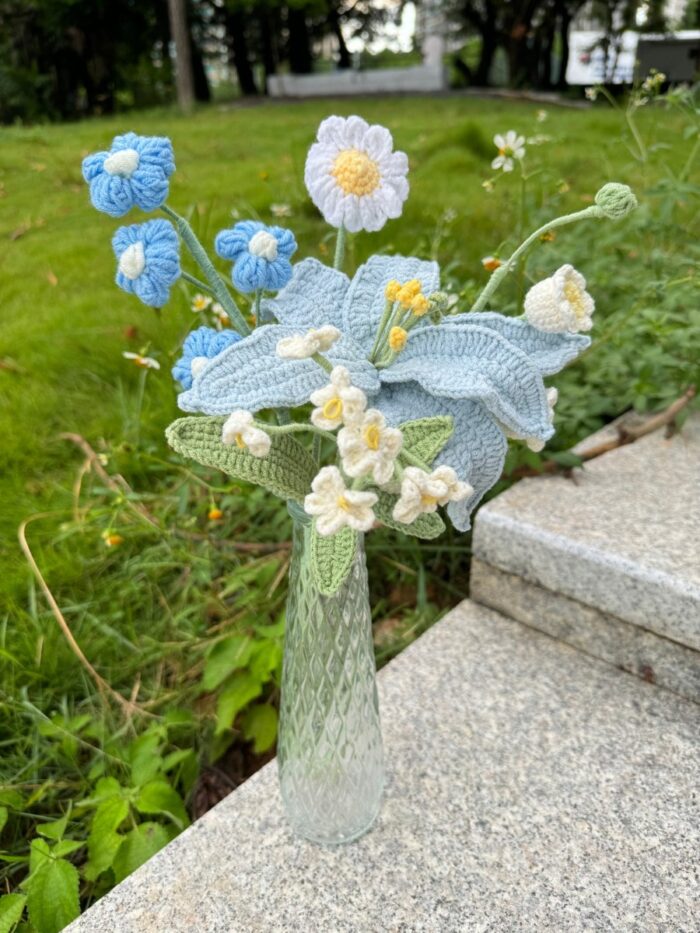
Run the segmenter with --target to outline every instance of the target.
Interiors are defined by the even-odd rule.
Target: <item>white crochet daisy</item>
[[[539,282],[528,291],[524,301],[525,317],[532,326],[542,331],[551,332],[568,332],[589,331],[592,326],[592,315],[595,309],[594,299],[585,291],[586,279],[570,265],[566,264],[559,268],[552,276]]]
[[[271,445],[271,438],[266,432],[255,426],[253,415],[250,411],[242,410],[237,410],[232,413],[224,424],[222,430],[222,442],[227,445],[235,445],[242,449],[248,449],[253,456],[264,457],[269,453]]]
[[[359,115],[346,118],[331,116],[322,122],[318,130],[317,141],[310,148],[305,165],[305,182],[312,200],[329,224],[337,228],[342,226],[351,232],[380,230],[387,220],[399,217],[409,191],[407,178],[408,160],[405,153],[393,150],[393,141],[390,131],[379,125],[368,125]]]
[[[521,159],[525,156],[524,137],[519,135],[513,130],[509,130],[505,135],[501,134],[496,134],[493,139],[494,143],[498,149],[498,156],[492,161],[491,166],[494,169],[501,169],[505,172],[511,172],[514,167],[514,159]]]
[[[362,416],[367,404],[367,399],[364,392],[351,384],[351,375],[345,366],[335,366],[330,375],[330,383],[312,393],[309,400],[315,407],[311,414],[311,422],[319,428],[332,431],[343,423],[348,424]]]
[[[393,476],[395,460],[402,446],[403,436],[399,429],[386,426],[384,415],[379,410],[371,409],[365,412],[361,420],[354,421],[339,432],[337,440],[338,449],[342,459],[343,468],[347,475],[356,478],[371,474],[375,483],[381,486],[389,482]]]
[[[443,465],[428,473],[416,467],[407,467],[403,475],[400,496],[393,509],[393,516],[396,521],[409,525],[416,520],[420,514],[435,512],[438,506],[442,506],[451,501],[460,501],[473,494],[473,488],[467,483],[460,481],[452,467]]]
[[[373,507],[379,497],[374,493],[348,489],[338,468],[334,466],[328,466],[321,469],[312,483],[312,492],[305,497],[304,508],[307,514],[315,517],[317,533],[323,536],[334,535],[347,525],[357,531],[365,532],[370,530],[374,522]]]

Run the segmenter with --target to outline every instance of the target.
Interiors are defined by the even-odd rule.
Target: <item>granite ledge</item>
[[[292,837],[283,819],[273,763],[254,776],[68,928],[73,933],[216,933],[319,930],[340,933],[391,931],[567,933],[619,930],[637,933],[654,930],[696,931],[700,886],[696,865],[700,836],[697,790],[700,755],[698,742],[699,706],[645,683],[468,600],[442,620],[382,671],[379,680],[388,768],[387,798],[376,828],[354,844],[336,849],[321,848]]]

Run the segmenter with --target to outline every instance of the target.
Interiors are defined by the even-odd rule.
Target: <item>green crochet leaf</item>
[[[417,457],[429,466],[453,434],[454,424],[453,417],[448,415],[423,418],[402,423],[399,427],[403,434],[403,450],[407,451]]]
[[[313,577],[320,593],[325,596],[333,596],[345,581],[351,569],[356,554],[358,542],[358,533],[347,526],[333,536],[322,536],[317,533],[314,522],[310,530],[310,558]]]
[[[445,525],[438,512],[421,514],[412,524],[406,524],[396,521],[391,514],[398,497],[380,491],[378,501],[374,508],[376,518],[387,526],[400,531],[408,535],[426,539],[432,539],[438,537],[445,529]]]
[[[270,453],[264,458],[255,457],[246,450],[233,445],[224,445],[221,440],[222,427],[226,419],[222,417],[192,416],[176,420],[166,430],[166,438],[171,447],[180,454],[191,458],[203,465],[219,469],[235,478],[259,485],[281,498],[302,502],[309,490],[316,471],[315,463],[309,452],[290,435],[273,435]]]

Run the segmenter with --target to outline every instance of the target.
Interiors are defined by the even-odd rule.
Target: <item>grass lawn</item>
[[[186,334],[197,322],[190,308],[193,289],[181,282],[160,316],[115,286],[111,236],[120,224],[144,220],[139,210],[117,221],[92,209],[79,167],[84,154],[108,147],[113,135],[127,130],[171,137],[177,157],[169,204],[190,218],[205,246],[235,217],[253,216],[294,229],[302,256],[330,261],[334,240],[309,201],[303,183],[304,157],[323,116],[357,112],[392,129],[397,147],[409,153],[411,193],[402,217],[377,234],[350,237],[346,270],[378,250],[438,258],[447,286],[470,299],[487,280],[480,258],[512,249],[523,234],[547,218],[585,207],[606,180],[629,183],[643,202],[633,219],[567,228],[539,246],[528,265],[503,290],[498,307],[515,313],[526,286],[569,260],[587,275],[598,304],[594,349],[556,380],[562,392],[556,415],[560,450],[629,406],[660,408],[700,376],[700,313],[697,308],[697,189],[684,170],[691,146],[679,115],[651,106],[638,113],[640,131],[651,144],[645,160],[634,159],[620,113],[601,107],[585,110],[551,107],[541,123],[536,104],[453,96],[205,108],[187,120],[166,110],[67,125],[0,130],[0,502],[0,636],[3,769],[0,774],[22,797],[0,800],[18,811],[7,848],[23,857],[38,820],[57,817],[82,797],[92,798],[94,783],[107,773],[132,788],[156,773],[176,786],[195,815],[203,809],[197,771],[226,751],[234,736],[255,739],[255,754],[265,753],[275,739],[269,723],[276,702],[287,552],[268,548],[290,535],[284,509],[258,490],[222,484],[221,476],[183,464],[164,447],[163,429],[177,413],[170,367]],[[379,659],[411,639],[465,591],[469,538],[452,534],[422,545],[381,530],[368,538]],[[124,722],[106,705],[62,636],[15,541],[21,520],[46,512],[29,530],[30,543],[69,624],[94,664],[113,687],[146,703],[163,718]],[[256,639],[257,662],[266,672],[263,713],[225,716],[218,691],[227,689],[230,652],[241,632]],[[545,134],[550,139],[528,143],[526,191],[516,171],[487,191],[494,134],[513,128],[529,138]],[[115,494],[81,470],[82,455],[61,433],[81,434],[104,459],[110,474],[124,474],[135,493]],[[132,864],[94,874],[80,854],[82,906],[104,892]],[[127,349],[156,355],[162,368],[146,375],[121,357]],[[85,841],[91,810],[78,804],[68,830]],[[255,766],[240,749],[224,770],[244,776]],[[506,466],[537,465],[542,459],[519,445]],[[144,503],[157,518],[158,533],[138,519],[134,510]],[[100,534],[111,529],[126,534],[122,547],[106,548]],[[207,524],[207,509],[216,502],[226,516],[216,528]],[[10,887],[22,879],[23,862],[6,867]],[[277,221],[270,208],[289,204],[291,217]]]

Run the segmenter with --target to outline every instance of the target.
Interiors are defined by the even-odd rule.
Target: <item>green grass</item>
[[[376,250],[437,258],[447,285],[468,303],[487,279],[479,260],[490,253],[508,254],[523,233],[553,216],[581,208],[608,179],[635,187],[643,206],[619,225],[594,222],[560,231],[554,242],[543,243],[500,295],[497,306],[514,313],[528,284],[569,260],[586,274],[597,301],[595,347],[556,380],[561,390],[554,449],[562,449],[631,405],[643,410],[659,408],[700,378],[700,313],[697,308],[697,187],[680,177],[691,147],[681,116],[649,106],[639,114],[640,127],[651,148],[646,163],[632,157],[620,115],[607,109],[577,110],[550,107],[547,122],[537,123],[535,104],[453,97],[211,107],[186,120],[164,110],[72,125],[3,130],[0,139],[0,502],[0,700],[1,777],[22,793],[2,844],[23,858],[37,824],[72,809],[68,832],[83,841],[92,826],[90,804],[81,803],[105,773],[133,789],[146,780],[137,746],[145,741],[161,772],[186,800],[191,814],[201,812],[196,774],[221,755],[225,772],[242,776],[261,760],[245,741],[256,737],[249,710],[218,735],[213,734],[221,688],[213,672],[240,635],[255,639],[267,673],[260,705],[276,703],[288,548],[289,522],[282,507],[259,490],[223,483],[221,475],[185,464],[166,449],[162,431],[177,413],[169,370],[184,336],[196,322],[189,305],[193,290],[181,283],[160,317],[115,286],[110,237],[119,224],[141,221],[140,211],[118,222],[92,210],[80,171],[81,158],[126,129],[172,137],[178,169],[172,181],[170,205],[190,218],[206,247],[235,211],[270,222],[272,203],[289,203],[300,256],[330,257],[334,240],[309,201],[302,182],[305,155],[320,120],[330,113],[361,112],[368,120],[385,124],[411,159],[411,194],[402,217],[377,234],[350,238],[346,267],[353,268]],[[469,539],[452,533],[423,545],[382,530],[368,537],[377,655],[382,662],[411,640],[466,591]],[[21,520],[47,512],[29,526],[30,545],[76,638],[109,684],[162,718],[144,735],[151,718],[124,719],[100,694],[62,635],[15,541]],[[511,129],[552,139],[527,151],[529,179],[523,205],[518,174],[499,178],[492,194],[485,191],[495,132]],[[82,469],[84,457],[61,433],[80,434],[104,457],[109,475],[124,475],[134,493],[116,493]],[[123,350],[146,351],[160,359],[162,369],[146,376],[122,358]],[[114,883],[113,874],[90,878],[80,881],[83,907]],[[510,453],[506,470],[541,466],[542,458],[518,445]],[[26,873],[20,861],[0,872],[12,886]],[[124,544],[108,550],[101,536],[110,529],[124,536]],[[218,526],[206,521],[213,501],[225,512]],[[154,517],[155,529],[135,514],[142,505]]]

